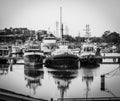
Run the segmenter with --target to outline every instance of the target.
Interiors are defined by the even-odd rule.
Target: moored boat
[[[87,44],[83,44],[82,49],[80,55],[80,60],[81,66],[85,66],[88,65],[86,66],[90,65],[99,66],[99,63],[102,62],[101,54],[100,53],[100,49],[96,46],[95,45],[90,43],[85,43]]]
[[[31,40],[33,41],[29,41],[27,45],[25,46],[24,55],[24,61],[25,65],[38,66],[36,65],[42,66],[43,62],[44,54],[42,50],[41,52],[41,47],[39,42],[35,40]]]
[[[57,45],[56,44],[56,38],[52,36],[46,36],[48,37],[44,37],[42,40],[41,47],[41,51],[42,49],[45,55],[50,55],[53,50],[56,49]]]
[[[64,36],[63,33],[64,28],[63,30],[62,17],[62,7],[60,7],[60,27],[61,31],[60,29],[61,36],[61,40],[60,41],[59,40],[57,44],[58,48],[56,49],[52,52],[51,51],[51,56],[46,58],[45,65],[45,66],[49,68],[60,69],[74,69],[79,68],[80,64],[79,58],[76,54],[75,56],[72,51],[70,51],[72,50],[68,48],[69,44],[69,42],[65,40],[63,36]]]
[[[63,40],[59,42],[59,48],[52,52],[50,57],[47,57],[45,62],[45,66],[49,68],[60,69],[75,69],[80,67],[80,63],[79,58],[77,55],[72,54],[72,53],[71,49],[68,49],[68,41]]]

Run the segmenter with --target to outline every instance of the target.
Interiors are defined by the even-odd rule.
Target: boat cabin
[[[69,41],[64,40],[60,40],[58,43],[59,48],[65,50],[63,49],[68,49]]]
[[[87,44],[89,45],[83,45],[82,50],[82,52],[91,52],[95,53],[96,49],[97,48],[93,45]]]
[[[0,45],[0,57],[4,57],[9,56],[9,47],[6,45]]]

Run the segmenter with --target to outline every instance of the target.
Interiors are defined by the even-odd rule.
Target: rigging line
[[[113,96],[113,97],[117,97],[111,90],[107,89],[104,90]]]
[[[105,77],[108,78],[109,78],[114,76],[117,72],[117,70],[110,76]]]
[[[120,68],[120,67],[117,67],[117,68],[105,74],[102,75],[108,75],[112,73],[118,69]]]

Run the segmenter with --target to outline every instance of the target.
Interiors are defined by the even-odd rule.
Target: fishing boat
[[[82,47],[80,55],[80,60],[81,66],[86,66],[90,65],[99,66],[99,63],[103,62],[102,61],[101,54],[100,53],[100,49],[96,46],[94,44],[88,43],[86,43],[82,45]]]
[[[41,66],[42,66],[43,62],[44,54],[42,50],[41,51],[41,47],[40,42],[39,42],[36,40],[30,40],[30,42],[29,40],[25,46],[24,53],[24,61],[25,65],[29,65],[33,66],[33,67],[38,65]]]
[[[0,47],[0,63],[7,63],[8,62],[8,58],[10,55],[10,51],[8,45],[4,44],[1,44]]]

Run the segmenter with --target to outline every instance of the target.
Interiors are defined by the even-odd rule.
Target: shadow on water
[[[76,78],[78,75],[78,69],[71,70],[67,69],[66,70],[52,69],[50,70],[49,68],[48,73],[48,74],[52,75],[53,79],[55,80],[55,84],[56,84],[58,89],[60,92],[60,101],[63,101],[64,97],[64,93],[67,92],[68,88],[69,90],[69,85],[71,84],[72,80]]]
[[[38,86],[40,86],[43,85],[41,84],[41,80],[44,79],[44,71],[39,69],[39,68],[36,67],[30,67],[30,68],[27,65],[24,65],[24,75],[25,75],[25,79],[27,81],[26,87],[28,87],[30,90],[33,90],[33,94],[36,94],[36,90],[38,88]],[[41,68],[41,67],[40,67]],[[37,68],[37,69],[36,68]]]

